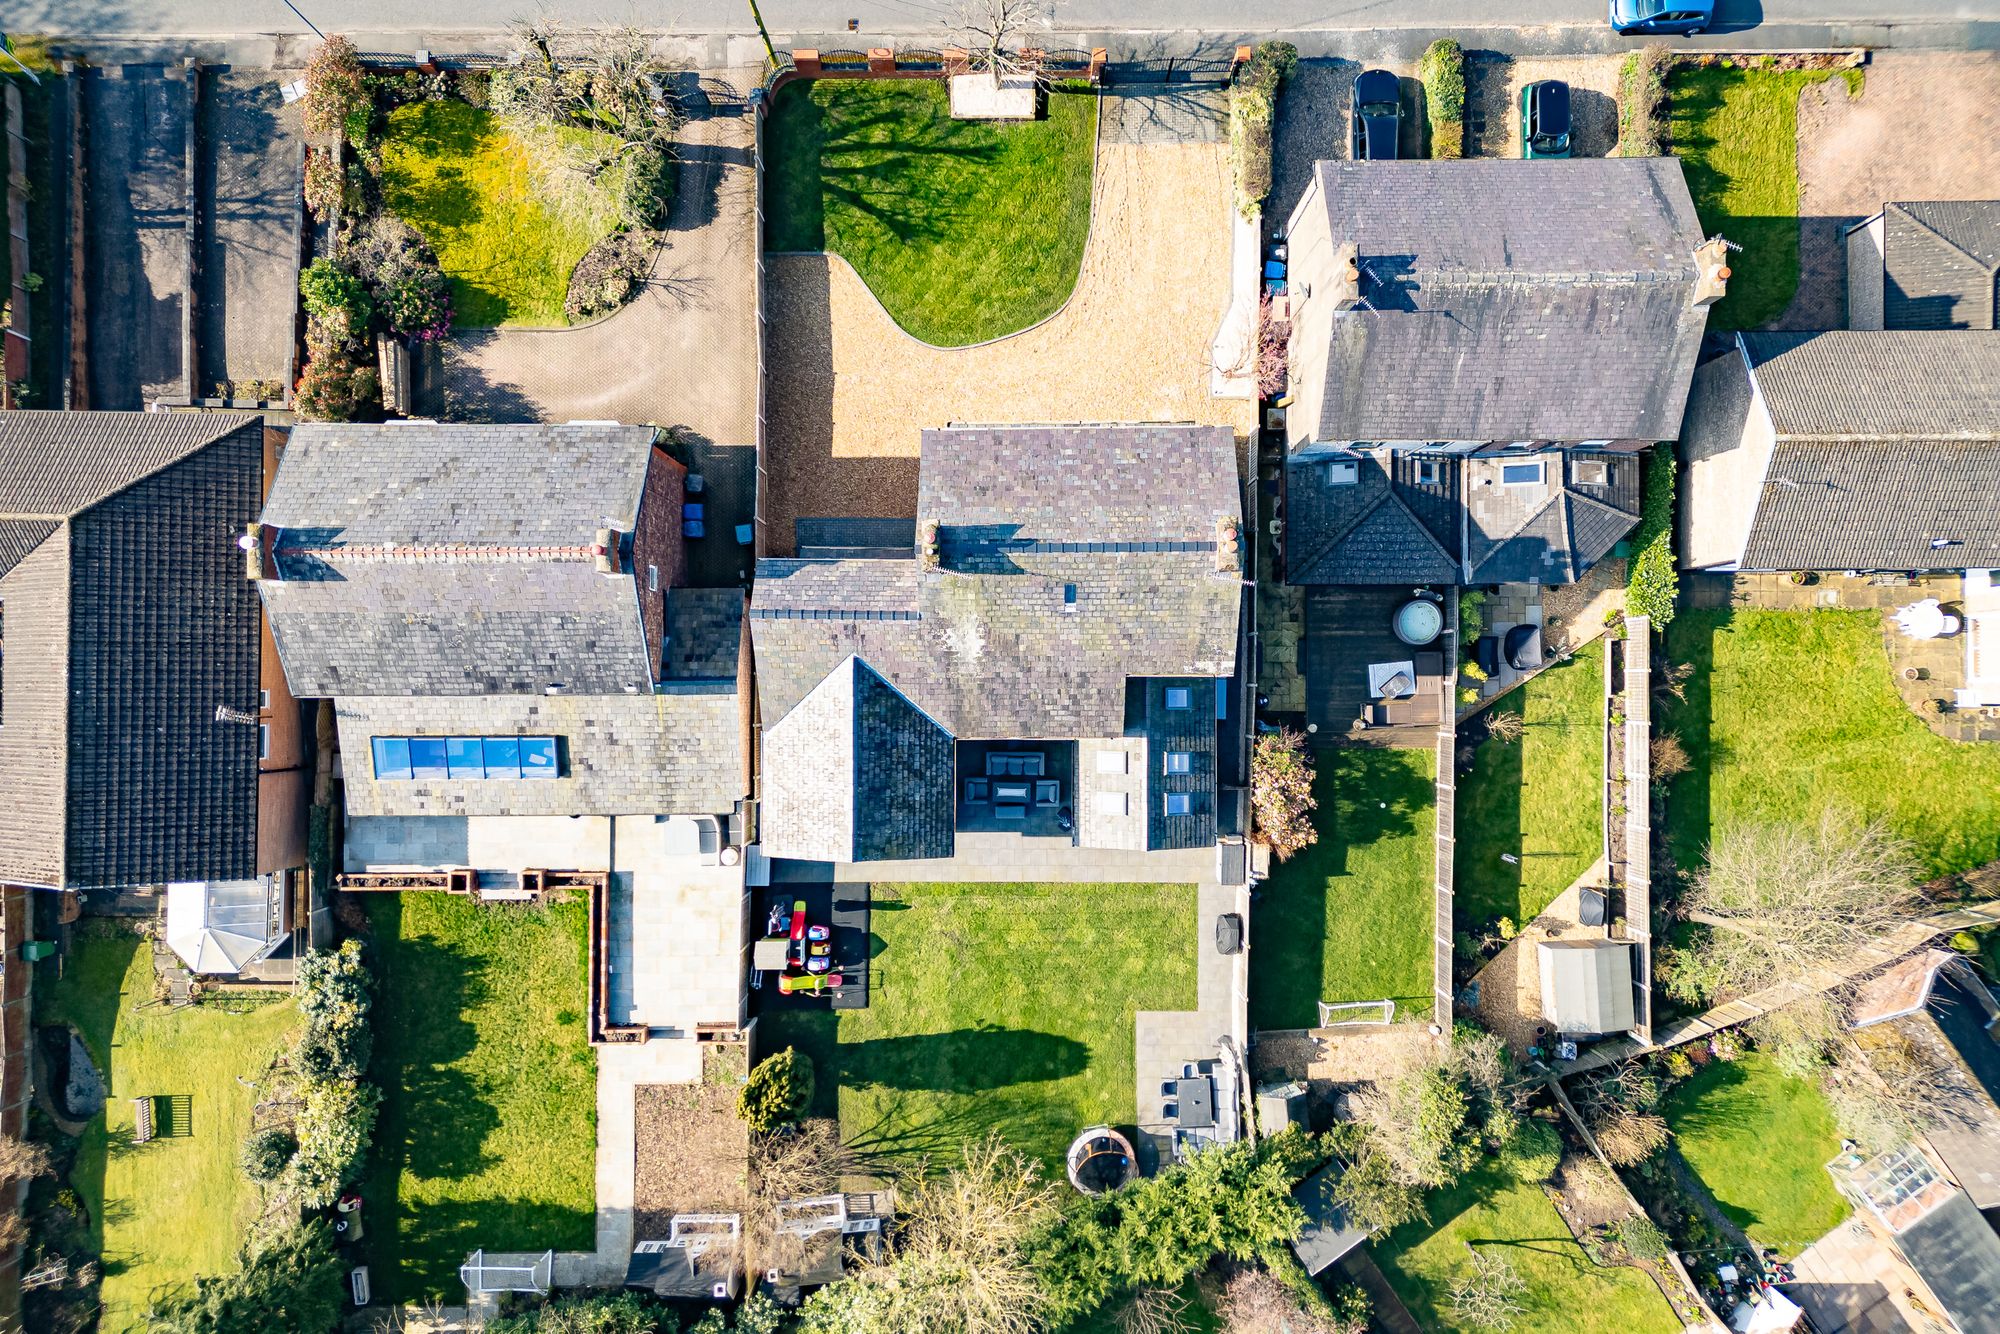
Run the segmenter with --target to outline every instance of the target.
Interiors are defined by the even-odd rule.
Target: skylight
[[[371,737],[374,772],[377,781],[530,779],[553,778],[559,775],[557,738],[546,736],[468,737]]]

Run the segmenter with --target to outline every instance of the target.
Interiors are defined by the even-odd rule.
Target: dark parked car
[[[1395,160],[1398,156],[1398,146],[1403,113],[1399,81],[1393,73],[1376,69],[1362,72],[1355,80],[1351,155],[1354,160]]]
[[[1568,158],[1572,155],[1570,87],[1565,83],[1554,79],[1530,82],[1523,88],[1521,97],[1522,149],[1523,158]]]
[[[1609,22],[1619,34],[1673,34],[1690,35],[1707,30],[1714,18],[1714,0],[1609,0]]]

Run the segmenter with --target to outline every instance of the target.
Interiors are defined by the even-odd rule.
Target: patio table
[[[1214,1082],[1208,1075],[1176,1080],[1176,1099],[1179,1110],[1177,1120],[1180,1127],[1191,1130],[1206,1129],[1214,1127]]]
[[[1947,628],[1947,617],[1938,599],[1928,598],[1900,609],[1895,614],[1896,621],[1906,635],[1916,639],[1934,639],[1943,635]]]
[[[1415,694],[1416,669],[1413,661],[1405,661],[1369,664],[1367,668],[1370,698],[1385,698],[1385,687],[1398,675],[1403,676],[1408,684],[1406,688],[1398,691],[1396,697],[1408,697]]]
[[[1002,782],[993,783],[993,794],[995,802],[1027,802],[1030,798],[1031,789],[1028,782]]]

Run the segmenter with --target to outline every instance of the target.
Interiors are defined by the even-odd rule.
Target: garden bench
[[[134,1128],[133,1139],[135,1143],[142,1144],[149,1142],[155,1137],[154,1110],[152,1097],[141,1097],[132,1099],[134,1114]]]

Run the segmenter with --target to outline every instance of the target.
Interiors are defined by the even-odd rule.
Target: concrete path
[[[1192,1011],[1139,1011],[1135,1017],[1135,1100],[1138,1128],[1169,1144],[1171,1131],[1163,1117],[1163,1082],[1180,1075],[1185,1064],[1217,1058],[1220,1045],[1229,1041],[1239,1053],[1247,1046],[1247,951],[1225,956],[1216,949],[1216,918],[1231,911],[1249,917],[1247,887],[1203,883],[1198,887],[1195,948],[1197,955],[1196,1009]]]
[[[216,396],[219,382],[286,381],[292,366],[304,152],[298,108],[284,106],[279,85],[299,76],[297,71],[219,70],[202,73],[196,189],[201,216],[195,396]]]
[[[89,366],[88,407],[100,410],[137,410],[158,397],[185,396],[187,379],[183,362],[183,321],[188,311],[190,262],[188,150],[193,93],[181,66],[131,65],[110,67],[87,75],[83,90],[86,127],[85,276]]]
[[[456,335],[445,348],[446,414],[454,420],[515,421],[597,419],[680,427],[714,444],[748,446],[756,442],[758,360],[755,273],[754,125],[745,97],[757,78],[753,69],[704,74],[682,140],[678,188],[665,247],[657,252],[645,288],[629,305],[597,323],[566,329],[497,329]]]

